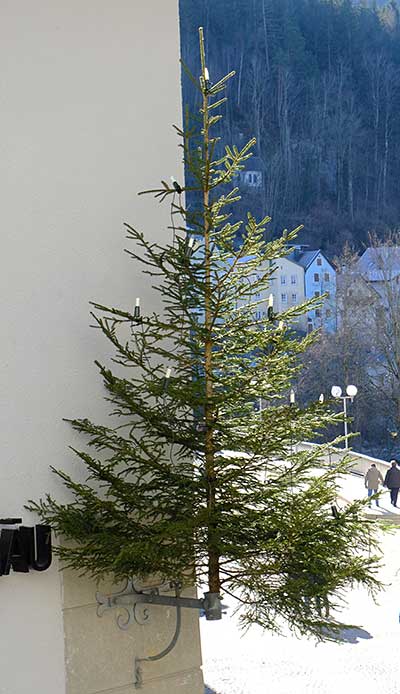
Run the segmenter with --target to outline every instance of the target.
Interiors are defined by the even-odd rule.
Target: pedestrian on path
[[[387,472],[385,476],[384,485],[390,490],[391,504],[395,507],[397,507],[397,500],[398,494],[400,487],[400,470],[397,466],[397,461],[393,459],[389,462],[391,462],[391,467]]]
[[[381,473],[377,468],[375,463],[372,463],[366,474],[364,479],[365,483],[368,493],[368,497],[372,497],[372,494],[378,494],[379,484],[383,484],[383,478]],[[375,500],[376,506],[380,507],[379,506],[379,500],[377,497]],[[369,505],[371,508],[371,501]]]

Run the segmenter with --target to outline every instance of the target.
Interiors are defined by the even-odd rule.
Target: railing
[[[351,463],[350,470],[356,474],[365,475],[372,463],[374,463],[384,478],[387,471],[390,467],[390,463],[386,461],[362,454],[349,450],[345,451],[342,449],[332,447],[327,448],[327,457],[332,465],[342,460],[346,455],[351,457]],[[308,442],[303,442],[296,445],[296,450],[311,450],[313,449],[318,445]]]

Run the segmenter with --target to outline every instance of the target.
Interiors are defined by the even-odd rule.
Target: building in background
[[[304,316],[300,317],[297,324],[299,329],[304,332],[319,328],[327,332],[334,332],[336,328],[336,273],[333,266],[319,249],[315,250],[308,250],[303,246],[295,246],[289,255],[276,261],[276,272],[272,284],[272,290],[274,297],[274,304],[278,312],[295,305],[301,304],[308,299],[325,295],[322,306],[307,312]]]
[[[336,329],[336,270],[320,249],[312,250],[308,250],[303,246],[297,246],[289,256],[304,269],[304,293],[306,299],[317,298],[325,295],[322,306],[308,312],[307,317],[307,329],[310,330],[320,328],[327,332],[334,332]]]
[[[373,283],[368,282],[362,274],[357,269],[357,264],[352,268],[346,268],[337,274],[337,291],[336,295],[337,309],[337,330],[366,333],[371,337],[371,344],[374,345],[377,326],[376,319],[382,307],[382,301],[381,297]]]
[[[239,173],[239,186],[253,189],[261,189],[263,184],[263,171],[264,167],[261,158],[258,156],[252,156],[245,161],[243,170]]]
[[[274,299],[274,310],[279,313],[304,302],[305,298],[304,268],[290,256],[286,256],[275,260],[275,270],[271,284],[271,289]],[[307,314],[302,314],[295,323],[295,327],[301,332],[305,332],[307,328]]]
[[[312,298],[323,297],[323,305],[319,308],[313,309],[302,315],[293,323],[293,327],[304,333],[319,328],[327,332],[335,332],[337,323],[336,296],[336,273],[333,266],[320,250],[307,250],[302,246],[296,246],[288,255],[277,259],[273,264],[274,270],[269,287],[262,292],[255,293],[247,300],[259,302],[255,309],[255,319],[261,319],[266,317],[270,293],[272,294],[274,310],[279,314]],[[266,271],[272,266],[268,265],[264,269]],[[261,264],[260,272],[264,271]],[[243,257],[242,262],[247,260]]]
[[[400,293],[400,247],[392,245],[379,245],[379,246],[367,248],[356,263],[355,269],[364,279],[381,297],[383,304],[387,303],[388,289],[395,292]]]
[[[254,312],[254,318],[257,320],[265,319],[267,315],[268,304],[270,295],[272,294],[274,311],[279,314],[294,306],[298,305],[304,302],[305,298],[304,291],[304,271],[301,266],[286,257],[277,259],[272,265],[270,261],[266,264],[261,263],[258,268],[257,272],[254,276],[253,281],[256,282],[263,274],[268,272],[272,267],[274,269],[270,283],[264,290],[250,292],[248,297],[239,301],[238,307],[248,304],[255,303]],[[302,315],[293,325],[300,331],[305,333],[307,326],[307,316]],[[245,263],[251,260],[250,256],[245,256],[239,262]],[[249,287],[251,288],[252,280],[249,279]]]

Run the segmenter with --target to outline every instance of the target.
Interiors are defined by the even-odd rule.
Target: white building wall
[[[321,252],[319,253],[305,271],[305,293],[307,299],[327,293],[328,295],[324,300],[322,308],[310,310],[307,315],[312,328],[318,328],[322,327],[328,332],[334,332],[336,329],[336,273],[333,267]]]
[[[49,468],[50,464],[79,474],[79,464],[67,447],[81,444],[62,417],[88,416],[98,421],[107,418],[102,386],[93,359],[106,360],[111,352],[98,332],[90,329],[89,300],[130,307],[138,294],[150,302],[150,288],[123,252],[125,242],[122,221],[129,221],[159,239],[165,239],[168,211],[148,197],[137,197],[136,192],[153,186],[162,177],[181,174],[176,139],[170,124],[180,122],[178,9],[176,0],[112,0],[5,0],[1,3],[0,42],[1,61],[0,118],[2,138],[0,163],[1,189],[1,396],[0,516],[21,516],[28,526],[36,521],[23,507],[28,498],[37,499],[47,491],[61,499],[64,492]],[[124,637],[110,618],[96,619],[92,586],[72,580],[62,588],[56,562],[48,572],[0,576],[0,619],[2,626],[2,646],[0,650],[0,694],[85,694],[132,691],[132,667],[134,655],[146,655],[164,642],[160,635],[169,625],[161,619],[153,648],[149,634]],[[163,668],[146,668],[147,678],[157,676],[144,692],[193,694],[202,691],[196,614],[185,623],[187,661],[182,650]],[[68,659],[64,668],[64,629]]]
[[[279,313],[304,302],[305,298],[304,270],[302,266],[285,257],[275,260],[276,270],[271,281],[271,291],[274,297],[274,304],[275,310]],[[297,320],[295,324],[298,329],[306,331],[306,316],[302,315]]]

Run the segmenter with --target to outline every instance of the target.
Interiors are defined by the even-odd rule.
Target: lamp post
[[[346,395],[342,395],[342,389],[338,386],[334,385],[331,389],[331,393],[334,398],[343,400],[343,409],[344,427],[345,445],[345,449],[349,448],[348,447],[348,435],[347,412],[347,400],[350,400],[352,402],[358,391],[357,387],[354,385],[348,385],[346,388]]]
[[[295,404],[296,400],[296,396],[295,391],[292,387],[289,392],[289,407],[292,408]],[[292,421],[290,421],[290,455],[292,455],[293,451],[293,432]]]

